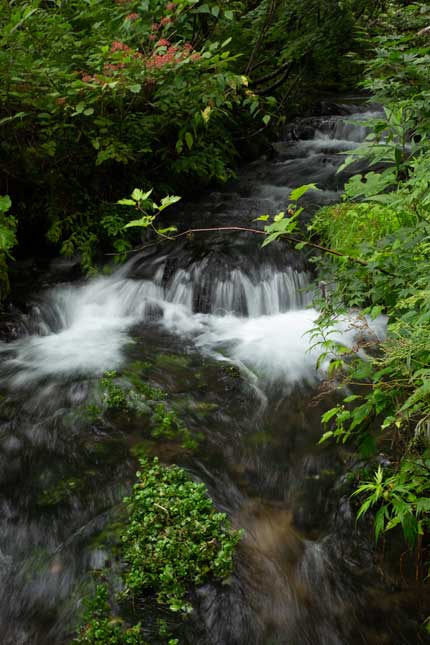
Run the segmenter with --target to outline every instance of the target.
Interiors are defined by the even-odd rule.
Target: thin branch
[[[292,63],[291,61],[288,61],[276,69],[276,70],[258,79],[254,80],[252,80],[250,84],[251,86],[260,85],[277,77],[278,75],[283,73]]]
[[[225,227],[219,227],[197,228],[188,229],[174,236],[168,236],[162,235],[163,239],[174,241],[182,237],[197,233],[216,232],[244,232],[258,235],[267,236],[267,232],[259,229],[235,226],[229,226]],[[296,244],[301,244],[338,257],[343,257],[362,266],[368,267],[369,263],[359,258],[354,257],[324,246],[308,241],[299,239],[287,234],[283,234],[281,238]],[[128,254],[142,250],[156,244],[156,242],[132,249],[126,252]],[[375,269],[391,277],[400,277],[380,267],[375,267]],[[124,255],[124,253],[111,253],[106,255],[114,256]]]

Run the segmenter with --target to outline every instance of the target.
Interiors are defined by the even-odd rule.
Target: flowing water
[[[359,531],[351,507],[344,463],[351,458],[345,451],[319,446],[321,412],[333,401],[315,399],[316,389],[324,376],[324,366],[315,367],[319,351],[309,333],[318,314],[311,306],[310,273],[306,259],[280,243],[262,251],[258,240],[247,234],[218,232],[144,250],[112,275],[81,283],[61,283],[36,295],[27,314],[20,317],[20,338],[0,344],[0,632],[2,645],[57,645],[71,640],[83,593],[92,588],[91,573],[110,564],[113,527],[136,470],[135,452],[141,448],[184,466],[197,478],[205,482],[217,506],[228,513],[235,526],[245,528],[230,586],[207,584],[196,592],[196,611],[184,642],[217,645],[342,645],[416,642],[416,626],[408,617],[415,600],[408,600],[395,586],[378,558],[366,523]],[[348,117],[334,116],[304,119],[287,129],[272,158],[251,163],[224,192],[213,193],[186,208],[186,226],[250,226],[255,217],[285,208],[291,188],[314,181],[321,188],[306,195],[306,213],[339,198],[345,175],[335,173],[342,159],[336,153],[354,148],[365,136],[358,107]],[[138,379],[167,391],[168,400],[190,429],[203,435],[195,454],[171,439],[152,440],[147,424],[117,412],[95,418],[86,413],[89,404],[99,403],[98,378],[113,369],[125,383]],[[354,318],[339,320],[333,335],[352,347],[363,334],[375,341],[384,334],[384,320],[371,323]]]

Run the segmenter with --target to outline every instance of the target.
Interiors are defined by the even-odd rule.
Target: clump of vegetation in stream
[[[125,380],[121,380],[117,371],[109,371],[100,379],[99,384],[103,405],[91,404],[86,407],[86,414],[92,420],[102,417],[104,408],[114,413],[126,413],[132,417],[148,420],[149,431],[152,438],[159,439],[179,440],[184,447],[191,450],[195,449],[201,437],[200,433],[193,433],[187,428],[174,410],[170,408],[165,401],[167,395],[159,389],[148,384],[131,371],[124,372]]]
[[[141,457],[137,479],[131,494],[125,501],[129,516],[121,537],[120,557],[123,563],[123,589],[116,599],[121,603],[141,601],[150,603],[152,598],[159,604],[186,616],[192,609],[190,592],[192,588],[210,579],[227,580],[232,571],[234,550],[241,537],[241,531],[233,531],[225,514],[217,512],[203,484],[192,481],[184,470],[176,466],[164,466],[156,458],[152,461]],[[106,585],[97,588],[95,599],[91,600],[78,637],[75,641],[76,645],[135,644],[144,645],[140,624],[130,627],[114,612],[108,600],[108,591]],[[172,638],[169,643],[178,642]]]
[[[209,575],[222,579],[231,573],[234,548],[240,538],[240,532],[232,532],[225,514],[216,512],[212,502],[208,496],[205,485],[191,481],[184,470],[175,466],[167,467],[160,465],[156,459],[151,463],[141,458],[141,469],[137,474],[138,480],[134,487],[132,496],[125,500],[130,513],[130,518],[123,540],[123,557],[129,568],[125,576],[125,596],[136,597],[148,589],[155,590],[157,601],[168,605],[174,611],[188,611],[192,608],[187,599],[187,588],[190,584],[199,585]]]

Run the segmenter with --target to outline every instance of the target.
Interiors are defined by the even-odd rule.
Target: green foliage
[[[326,207],[320,210],[316,215],[309,228],[312,233],[338,251],[350,256],[360,256],[362,244],[374,248],[379,241],[408,223],[413,224],[415,220],[414,214],[404,210],[396,210],[392,207],[375,203],[358,203],[344,202],[344,203]]]
[[[149,198],[153,190],[145,192],[139,189],[135,189],[129,198],[120,200],[117,203],[126,206],[132,206],[137,209],[142,216],[140,219],[131,221],[126,224],[125,228],[139,227],[140,228],[152,228],[159,236],[166,236],[166,233],[176,232],[176,227],[172,226],[160,229],[155,227],[154,223],[158,215],[170,206],[181,200],[179,196],[169,196],[163,197],[159,205]],[[155,215],[150,215],[147,210],[155,211]]]
[[[8,195],[4,196],[0,196],[0,301],[2,300],[9,290],[9,285],[7,267],[7,261],[12,258],[11,251],[17,242],[16,237],[16,232],[17,222],[15,218],[8,213],[12,204]]]
[[[378,36],[375,56],[369,63],[366,84],[384,105],[384,115],[374,121],[372,131],[364,145],[358,149],[347,163],[359,157],[367,158],[376,168],[364,176],[355,176],[346,184],[346,202],[320,211],[311,227],[311,233],[324,243],[344,253],[350,257],[325,256],[315,259],[325,279],[336,285],[323,306],[318,328],[326,326],[339,311],[358,306],[372,318],[384,312],[388,317],[387,337],[375,353],[376,342],[366,358],[358,353],[360,349],[368,350],[368,344],[363,339],[337,370],[334,385],[345,392],[343,403],[328,411],[323,417],[325,432],[321,440],[353,441],[368,462],[367,470],[373,466],[375,453],[384,451],[388,454],[373,477],[358,485],[354,494],[360,499],[359,518],[371,509],[375,511],[375,534],[377,538],[397,527],[401,527],[408,545],[420,547],[430,530],[430,462],[429,458],[430,436],[430,285],[428,269],[430,258],[429,132],[427,63],[430,52],[427,35],[419,30],[429,23],[430,7],[414,5],[400,10],[391,2],[381,24],[390,25],[390,35]]]
[[[126,502],[131,517],[123,537],[123,557],[127,565],[124,596],[135,597],[149,590],[154,591],[158,602],[169,605],[172,611],[189,611],[191,607],[187,599],[187,592],[192,585],[200,585],[207,577],[228,578],[232,569],[234,548],[241,536],[240,532],[232,531],[225,514],[216,512],[203,484],[194,483],[181,468],[173,466],[164,468],[156,459],[151,463],[142,458],[133,493]]]
[[[46,240],[67,255],[80,254],[84,271],[91,272],[100,252],[114,252],[119,262],[136,243],[138,228],[148,220],[129,222],[126,211],[114,203],[137,185],[146,193],[153,186],[156,197],[179,189],[184,196],[211,182],[223,182],[232,176],[241,144],[285,118],[285,110],[295,111],[319,84],[341,85],[359,70],[346,57],[347,50],[356,48],[356,22],[373,15],[380,4],[366,0],[305,0],[260,0],[248,2],[220,0],[138,1],[73,0],[66,2],[23,1],[4,3],[0,17],[0,192],[10,193],[20,225],[20,240],[30,249]]]
[[[211,579],[227,580],[232,571],[234,549],[241,537],[241,532],[232,530],[226,515],[216,511],[204,485],[192,481],[183,469],[173,466],[163,466],[155,459],[151,461],[141,457],[137,480],[130,496],[124,500],[130,517],[122,532],[120,554],[123,564],[124,589],[115,600],[122,603],[152,596],[163,606],[167,604],[172,612],[179,612],[186,616],[192,609],[189,599],[189,593],[193,587]],[[88,600],[83,622],[74,643],[78,645],[145,645],[140,624],[129,626],[113,608],[107,585],[99,585],[94,597]],[[170,645],[176,645],[179,641],[170,635],[165,619],[159,624],[159,636]]]
[[[73,642],[76,645],[145,645],[141,630],[140,623],[133,626],[127,626],[120,617],[113,615],[111,607],[109,603],[109,595],[108,588],[104,585],[99,585],[96,590],[95,597],[87,600],[87,608],[83,620],[83,624],[79,631],[78,635]]]
[[[298,218],[304,210],[304,207],[299,207],[297,203],[300,198],[310,190],[318,190],[315,184],[309,184],[300,186],[292,191],[289,197],[289,204],[287,212],[283,211],[274,216],[272,224],[265,226],[264,230],[267,235],[262,244],[263,247],[284,236],[288,236],[293,233],[298,229]],[[255,219],[258,221],[269,221],[270,215],[263,215]]]
[[[388,532],[400,524],[407,541],[411,548],[415,546],[418,536],[422,536],[430,527],[430,453],[425,453],[421,458],[414,460],[404,459],[401,463],[399,470],[393,474],[386,473],[380,465],[373,480],[362,484],[355,491],[355,495],[367,495],[358,512],[357,518],[361,517],[372,507],[376,505],[380,508],[375,517],[375,536],[377,540],[383,532]]]
[[[91,266],[96,248],[122,253],[130,248],[133,238],[124,234],[127,217],[111,204],[135,185],[154,186],[157,195],[165,193],[170,186],[225,180],[232,175],[236,154],[233,138],[240,107],[258,106],[260,100],[247,89],[248,78],[231,70],[236,57],[229,54],[227,39],[222,37],[234,17],[228,3],[186,0],[176,3],[130,1],[107,4],[104,0],[47,3],[34,0],[4,4],[0,17],[0,180],[10,187],[24,236],[33,241],[48,232],[49,242],[61,245],[66,254],[81,252],[85,269]]]

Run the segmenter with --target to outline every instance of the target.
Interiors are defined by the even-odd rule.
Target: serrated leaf
[[[316,185],[317,184],[307,184],[299,187],[298,187],[292,191],[289,197],[290,202],[291,201],[295,201],[299,200],[302,196],[310,190],[319,190]]]
[[[160,205],[155,205],[155,208],[160,212],[171,205],[180,201],[182,197],[178,196],[173,196],[167,196],[162,199]]]
[[[122,205],[132,206],[136,206],[136,202],[134,200],[128,199],[121,199],[116,202],[117,204]]]
[[[145,216],[137,220],[133,220],[127,223],[124,228],[139,227],[146,228],[155,220],[155,216]]]
[[[146,201],[152,193],[153,189],[150,190],[146,192],[144,192],[140,189],[135,188],[131,196],[136,202]]]
[[[376,514],[374,522],[375,536],[376,541],[378,541],[381,534],[384,530],[387,511],[387,507],[383,505]]]

